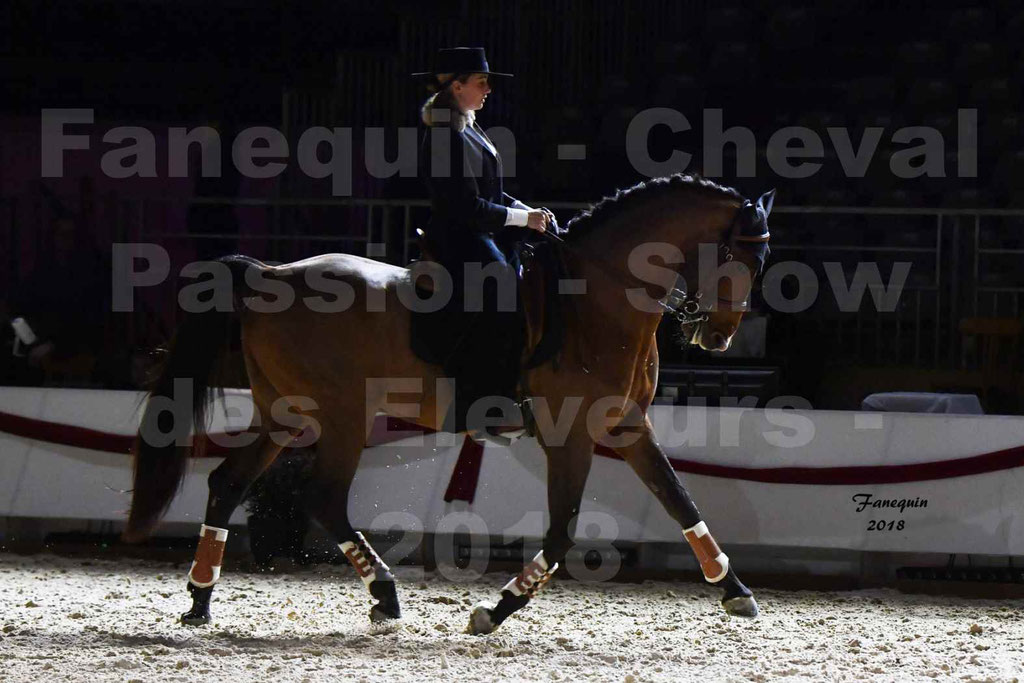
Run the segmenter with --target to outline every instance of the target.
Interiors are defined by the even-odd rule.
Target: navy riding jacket
[[[427,245],[437,259],[449,267],[469,261],[491,262],[496,261],[508,262],[513,243],[523,238],[526,228],[506,226],[507,210],[516,200],[502,191],[502,159],[488,147],[486,135],[475,123],[468,124],[461,132],[445,123],[428,127],[423,137],[419,161],[420,175],[425,179],[431,197],[432,215],[426,231]]]

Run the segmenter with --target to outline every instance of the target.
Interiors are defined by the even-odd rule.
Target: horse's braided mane
[[[678,173],[670,176],[655,178],[618,191],[613,196],[607,196],[575,216],[567,223],[568,233],[567,238],[573,240],[591,233],[594,229],[639,203],[670,192],[685,191],[735,199],[742,202],[743,196],[736,190],[695,174]]]

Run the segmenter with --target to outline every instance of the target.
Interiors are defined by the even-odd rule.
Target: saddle
[[[508,346],[499,356],[487,359],[492,368],[506,367],[514,368],[517,378],[515,394],[504,397],[524,408],[524,372],[550,361],[556,364],[563,345],[565,328],[562,303],[558,290],[559,280],[567,276],[565,265],[553,243],[521,243],[516,250],[522,268],[517,271],[517,300],[516,315],[523,333],[518,344]],[[412,353],[425,362],[446,368],[453,349],[458,348],[467,332],[464,313],[443,308],[435,312],[411,311],[410,338]],[[468,424],[467,406],[456,401],[454,405],[455,414],[448,417],[446,428],[456,432],[474,430],[474,425]],[[416,283],[417,295],[426,300],[434,292],[429,280],[422,278]],[[437,261],[430,253],[421,236],[421,262]],[[467,374],[488,372],[489,368],[470,368]],[[524,422],[531,423],[524,409]],[[459,383],[459,373],[454,373]]]

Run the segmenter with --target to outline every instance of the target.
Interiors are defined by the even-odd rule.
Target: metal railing
[[[860,363],[904,363],[922,367],[954,367],[959,357],[958,320],[967,315],[1019,316],[1024,283],[1017,274],[1024,270],[1004,262],[1024,256],[1024,231],[1008,231],[1006,221],[1024,222],[1024,211],[985,209],[935,209],[836,207],[779,207],[773,210],[772,262],[795,260],[812,265],[824,286],[822,265],[830,260],[845,263],[847,282],[852,275],[848,268],[857,260],[881,263],[883,283],[889,279],[884,267],[895,261],[911,261],[911,272],[895,312],[878,312],[866,295],[857,311],[838,311],[823,294],[809,310],[795,317],[798,334],[814,333],[828,339],[833,357]],[[415,230],[430,218],[427,200],[335,198],[323,199],[202,198],[182,199],[130,199],[109,197],[97,202],[94,224],[105,226],[95,237],[100,242],[156,242],[169,250],[175,268],[185,261],[235,250],[272,262],[287,262],[330,251],[354,252],[403,266],[418,254]],[[4,229],[5,280],[12,288],[27,269],[22,257],[45,248],[40,237],[49,221],[45,204],[36,197],[0,197],[0,225]],[[588,204],[576,202],[533,201],[556,211],[563,221]],[[151,305],[155,310],[165,302],[173,310],[175,278]],[[226,221],[224,229],[209,229],[211,221]]]

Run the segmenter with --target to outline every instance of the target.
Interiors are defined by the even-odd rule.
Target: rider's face
[[[491,91],[487,74],[472,74],[465,83],[457,81],[452,85],[452,91],[461,112],[479,111],[483,106],[487,96]]]

